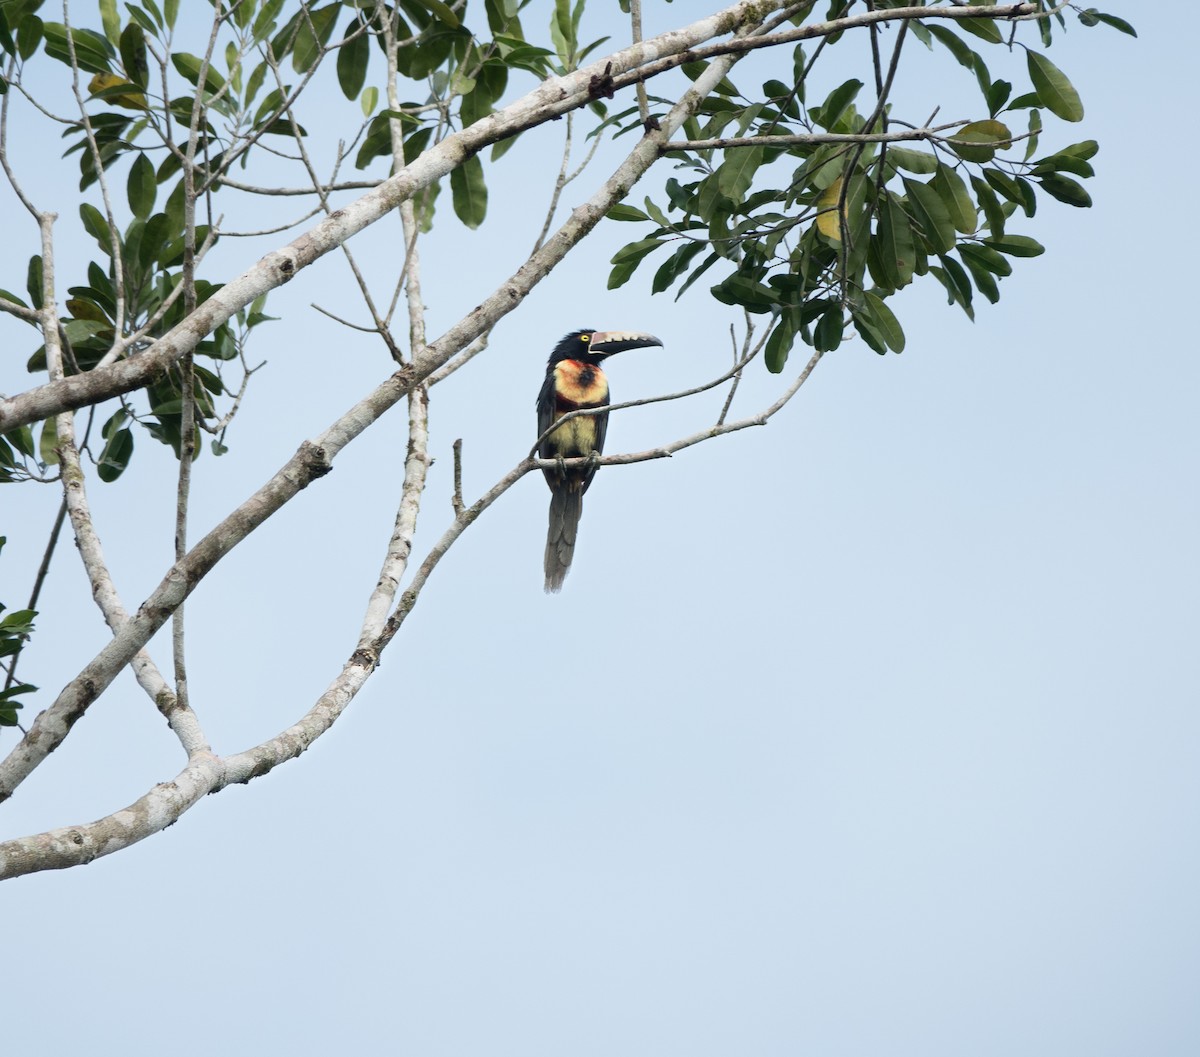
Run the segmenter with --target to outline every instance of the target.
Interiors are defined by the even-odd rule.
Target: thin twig
[[[464,507],[462,488],[462,438],[457,438],[453,443],[453,489],[452,506],[456,515],[461,515]]]
[[[642,17],[641,0],[631,0],[630,8],[632,40],[635,45],[642,42]],[[639,117],[644,128],[649,120],[648,98],[644,82],[638,82],[636,93]]]

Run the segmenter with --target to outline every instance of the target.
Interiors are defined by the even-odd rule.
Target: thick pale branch
[[[366,649],[382,629],[391,610],[398,587],[406,571],[416,528],[417,518],[430,460],[428,454],[428,392],[424,386],[417,386],[409,396],[409,437],[404,479],[393,531],[376,585],[369,599],[358,646]]]
[[[736,59],[715,62],[689,89],[656,131],[644,138],[592,199],[575,210],[565,225],[494,294],[451,331],[426,349],[420,363],[405,366],[314,441],[305,443],[281,471],[174,565],[157,589],[88,666],[60,694],[0,766],[0,800],[6,799],[39,762],[55,749],[70,728],[221,557],[309,483],[326,473],[337,453],[419,383],[424,375],[517,305],[536,283],[550,272],[656,159],[660,146],[700,104]],[[381,650],[390,642],[438,559],[429,556],[382,631],[368,647],[356,650],[332,685],[300,721],[267,742],[223,761],[200,753],[172,784],[157,787],[125,811],[91,823],[0,844],[0,876],[79,864],[134,843],[172,823],[202,795],[233,781],[247,781],[298,755],[338,717],[374,669]],[[479,502],[456,519],[453,539],[479,515]],[[512,482],[534,467],[525,459],[512,477]],[[512,483],[491,490],[486,507]]]
[[[41,316],[37,311],[0,297],[0,311],[8,313],[27,322],[35,324],[39,323]]]
[[[606,79],[668,55],[682,55],[703,41],[732,32],[752,17],[758,18],[783,5],[783,0],[744,0],[722,12],[622,50],[574,73],[550,79],[516,102],[447,137],[375,189],[326,218],[308,232],[270,254],[215,293],[184,320],[145,351],[102,368],[49,383],[0,402],[0,432],[137,389],[189,351],[210,332],[256,298],[291,280],[296,274],[410,198],[416,192],[444,176],[482,148],[587,104],[609,83]],[[458,345],[443,354],[447,357],[463,345]]]
[[[183,771],[171,782],[159,784],[138,800],[124,809],[90,824],[67,827],[0,843],[0,879],[51,869],[60,869],[90,862],[96,858],[124,848],[168,826],[204,796],[216,789],[224,768],[224,762],[207,752],[191,760]]]

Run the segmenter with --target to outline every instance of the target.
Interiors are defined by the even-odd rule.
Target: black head
[[[566,335],[556,346],[549,359],[551,365],[569,359],[596,364],[611,355],[629,349],[652,346],[662,346],[662,341],[653,335],[629,331],[597,331],[585,328]]]

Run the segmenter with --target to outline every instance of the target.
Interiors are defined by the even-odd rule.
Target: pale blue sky
[[[1200,756],[1197,366],[1191,329],[1191,166],[1175,88],[1192,67],[1191,39],[1164,6],[1112,1],[1103,8],[1136,21],[1140,39],[1075,27],[1050,52],[1082,92],[1088,116],[1058,141],[1100,140],[1090,211],[1044,202],[1035,221],[1018,225],[1049,252],[1018,267],[973,326],[929,286],[900,298],[908,350],[882,359],[856,342],[827,357],[794,403],[771,424],[658,462],[603,470],[589,493],[574,568],[560,597],[541,593],[547,490],[533,475],[504,497],[447,557],[377,674],[340,723],[298,762],[203,802],[167,832],[91,866],[6,884],[1,1005],[10,1052],[159,1054],[375,1052],[413,1054],[920,1057],[1183,1056],[1200,1052]],[[188,603],[193,699],[218,752],[235,752],[291,723],[326,686],[348,654],[391,527],[402,469],[403,421],[395,414],[345,452],[333,471],[233,553]],[[528,450],[545,356],[561,334],[578,326],[650,329],[667,347],[627,352],[610,363],[615,399],[652,395],[705,381],[727,363],[729,313],[699,289],[679,302],[648,295],[648,275],[607,293],[608,258],[636,227],[602,229],[495,332],[489,352],[433,393],[432,471],[416,550],[422,554],[448,523],[452,440],[463,437],[467,498],[478,495]],[[197,464],[195,539],[389,370],[382,351],[310,310],[312,300],[359,319],[343,263],[333,255],[278,292],[251,357],[269,359],[223,458]],[[91,819],[124,805],[179,769],[180,750],[134,682],[124,678],[0,813],[4,836]],[[494,171],[489,221],[472,235],[447,215],[422,250],[432,334],[472,307],[533,243],[561,124],[529,137]],[[142,436],[132,472],[91,496],[115,578],[131,609],[157,582],[171,559],[172,463]],[[52,693],[101,647],[105,633],[69,542],[59,553],[24,676]],[[18,600],[58,497],[30,486],[4,495],[0,598]],[[638,450],[702,428],[721,406],[715,396],[613,415],[609,450]],[[58,141],[44,137],[40,163],[14,158],[42,205],[58,192],[64,253],[76,246],[73,159],[57,167]],[[906,98],[974,106],[973,83],[951,64],[925,60],[901,75]],[[9,203],[11,257],[0,284],[19,290],[36,231]],[[398,265],[398,223],[386,222],[357,243],[378,276]],[[29,336],[1,321],[10,355],[0,363],[0,390],[21,387]],[[781,381],[752,370],[734,412],[767,404]],[[227,240],[213,259],[235,273],[267,249]],[[696,4],[650,5],[652,26],[685,19]]]

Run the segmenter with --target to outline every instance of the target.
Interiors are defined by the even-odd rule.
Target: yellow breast
[[[564,457],[569,457],[570,454],[589,455],[597,446],[596,417],[581,415],[558,428],[551,434],[552,442],[556,451]]]

